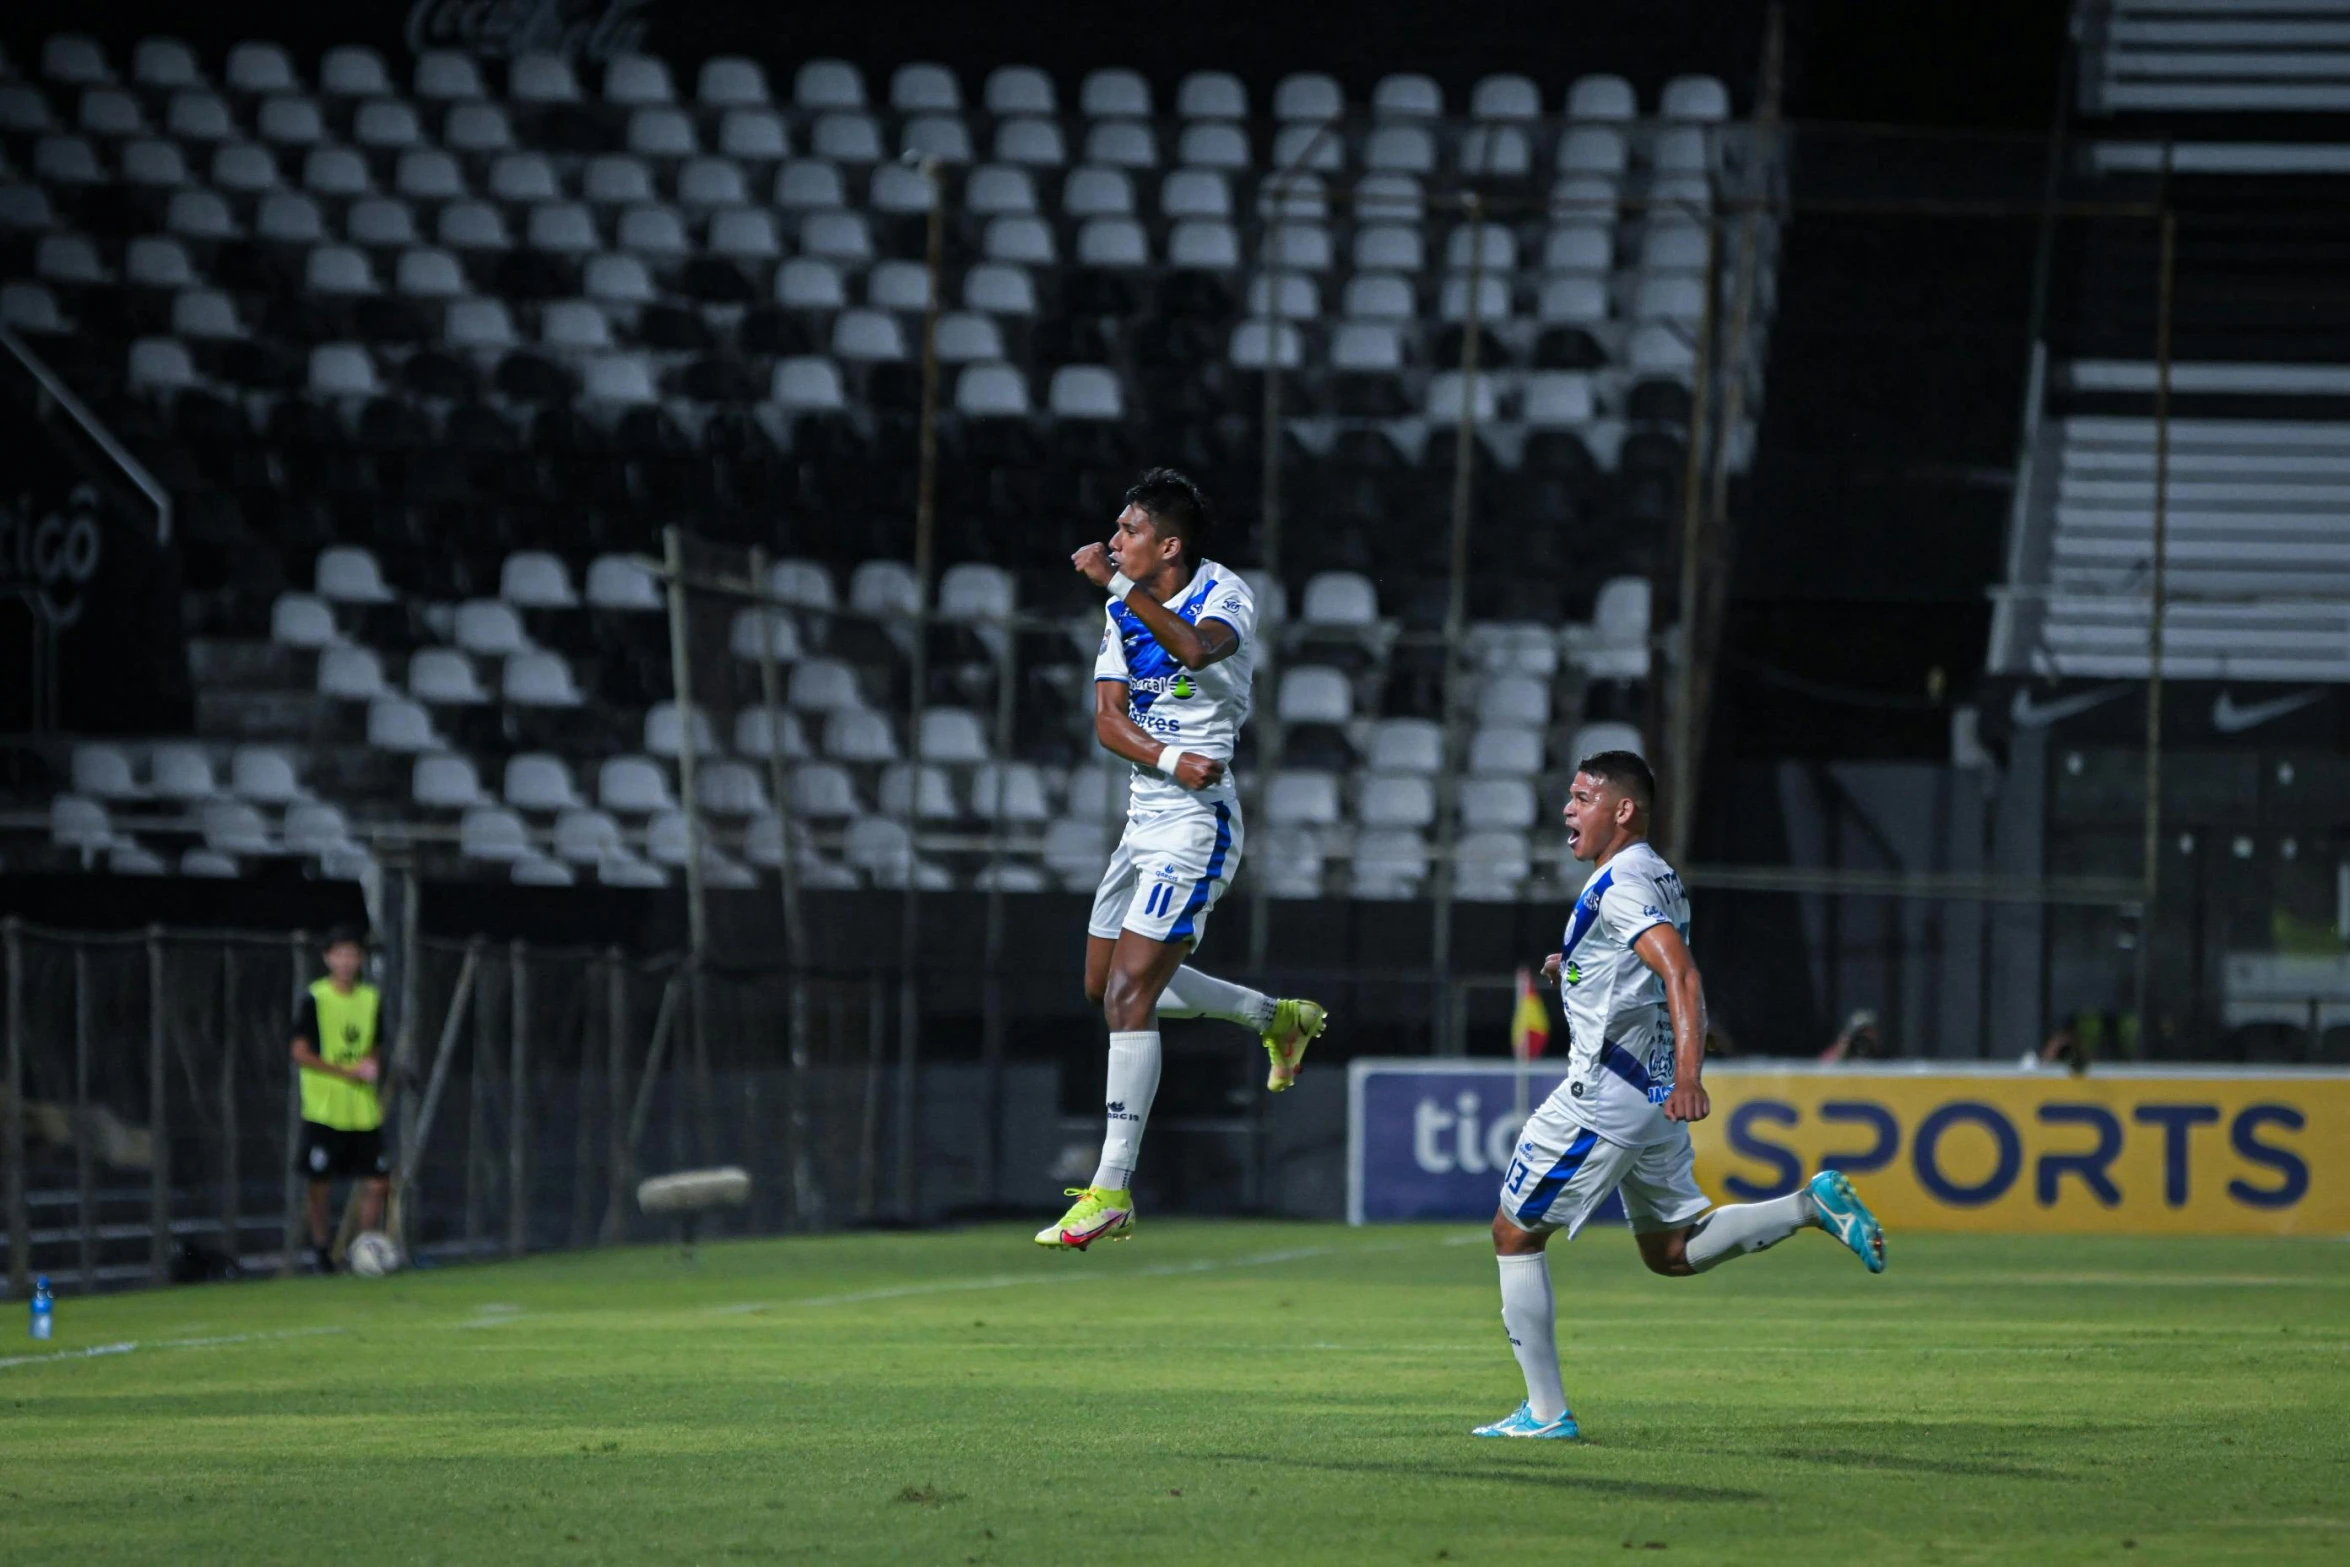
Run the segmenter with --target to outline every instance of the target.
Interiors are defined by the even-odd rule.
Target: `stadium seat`
[[[977,713],[961,708],[925,708],[918,729],[922,758],[925,762],[962,766],[981,764],[990,759],[991,751],[985,724]]]
[[[1214,121],[1203,121],[1186,125],[1178,140],[1175,161],[1184,167],[1178,173],[1187,171],[1209,174],[1225,174],[1249,169],[1253,161],[1248,133],[1241,125]]]
[[[1035,215],[1039,210],[1033,177],[1028,170],[1007,165],[990,164],[975,169],[964,184],[964,204],[967,210],[982,216],[1013,215]]]
[[[1676,76],[1666,82],[1659,100],[1658,116],[1667,121],[1720,122],[1730,117],[1730,99],[1725,85],[1714,77],[1698,75]]]
[[[657,762],[646,756],[623,755],[607,758],[598,769],[597,802],[605,811],[628,815],[642,815],[676,808],[667,775]]]
[[[528,830],[518,814],[499,806],[483,805],[466,810],[459,823],[459,853],[463,858],[505,862],[519,859],[529,852]]]
[[[1395,73],[1383,77],[1375,84],[1371,101],[1372,113],[1380,120],[1415,119],[1438,119],[1445,113],[1442,89],[1433,77],[1415,73]]]
[[[182,40],[150,35],[140,40],[132,54],[132,79],[142,87],[158,91],[201,87],[205,79],[194,50]]]
[[[1543,764],[1543,743],[1541,731],[1537,728],[1496,726],[1477,729],[1471,739],[1469,753],[1469,773],[1475,777],[1530,777],[1541,772]]]
[[[72,787],[76,792],[100,800],[131,800],[145,798],[148,791],[137,782],[129,755],[116,745],[100,742],[76,744],[71,757]]]
[[[727,111],[721,121],[717,141],[717,151],[728,158],[747,163],[773,163],[788,158],[791,152],[789,132],[782,118],[771,111],[755,108],[735,108]]]
[[[1431,720],[1416,718],[1385,718],[1373,725],[1365,759],[1368,768],[1378,774],[1434,774],[1444,769],[1444,746],[1442,726]]]
[[[552,834],[552,847],[555,858],[574,864],[596,865],[623,848],[619,825],[613,816],[602,810],[579,807],[565,810],[557,817]]]
[[[1486,830],[1464,833],[1455,843],[1454,897],[1469,901],[1514,902],[1520,895],[1521,887],[1532,868],[1526,837],[1518,831]]]
[[[991,151],[992,162],[1044,168],[1059,168],[1067,163],[1066,147],[1059,126],[1052,120],[1038,117],[1016,116],[999,120]]]
[[[1495,829],[1524,830],[1536,824],[1537,804],[1533,788],[1523,777],[1486,776],[1472,778],[1462,784],[1457,802],[1460,822],[1464,829]]]
[[[240,799],[256,803],[280,806],[310,798],[310,792],[300,784],[292,756],[278,747],[248,744],[237,747],[231,758],[230,792]]]
[[[1582,726],[1573,734],[1568,761],[1575,762],[1604,751],[1621,750],[1644,756],[1646,749],[1639,731],[1631,725],[1617,722],[1602,722]]]
[[[696,789],[698,800],[703,809],[722,816],[745,817],[768,811],[770,807],[760,770],[743,761],[720,758],[703,764],[697,772]]]
[[[900,753],[892,725],[885,715],[867,708],[843,708],[832,711],[826,718],[823,733],[823,753],[832,760],[855,763],[882,763],[896,760]]]
[[[1322,121],[1338,118],[1345,112],[1342,88],[1334,77],[1317,73],[1296,73],[1284,77],[1274,86],[1273,113],[1277,121]]]
[[[373,650],[359,647],[326,647],[319,654],[316,689],[319,695],[344,700],[369,700],[387,693],[381,660]]]
[[[1248,116],[1248,97],[1246,87],[1236,75],[1223,71],[1194,71],[1185,76],[1177,86],[1176,115],[1187,120],[1245,120]]]
[[[415,701],[432,706],[461,706],[486,704],[491,696],[480,684],[471,660],[461,651],[448,648],[426,648],[412,655],[407,673],[408,693]]]
[[[520,103],[578,103],[583,95],[569,60],[560,55],[539,52],[517,54],[509,63],[507,75],[507,96]]]
[[[517,811],[558,812],[572,810],[583,803],[575,788],[569,767],[562,759],[549,753],[524,753],[510,757],[505,763],[501,793],[506,804]]]
[[[1041,853],[1044,864],[1066,890],[1092,892],[1107,863],[1112,846],[1109,827],[1100,821],[1062,818],[1053,822],[1046,830]]]
[[[662,701],[654,704],[646,711],[643,727],[643,744],[646,754],[675,759],[682,754],[686,731],[682,711],[674,701]],[[719,753],[716,731],[707,712],[697,705],[692,714],[692,738],[698,755],[706,757]]]
[[[436,749],[441,742],[425,709],[415,702],[393,695],[385,695],[370,702],[367,721],[367,744],[377,749],[394,752],[416,752]]]
[[[279,595],[272,605],[271,640],[289,646],[314,649],[330,648],[342,640],[332,612],[324,600],[311,594],[288,592]]]
[[[1052,116],[1058,112],[1057,97],[1051,78],[1041,70],[1031,66],[1008,65],[995,68],[986,79],[982,101],[988,113],[997,116]]]
[[[455,50],[427,50],[418,55],[412,78],[414,94],[421,99],[448,102],[481,99],[485,93],[477,65],[471,55]]]
[[[769,711],[762,705],[745,706],[737,715],[732,736],[732,748],[737,755],[763,761],[773,752],[788,760],[800,760],[811,754],[798,714],[781,708],[774,715],[775,722],[771,725]]]
[[[1542,728],[1551,721],[1551,695],[1547,684],[1528,676],[1512,675],[1491,679],[1479,687],[1476,698],[1477,720],[1481,726]]]
[[[605,64],[602,82],[602,96],[607,103],[631,106],[665,104],[674,102],[674,89],[667,65],[658,59],[640,54],[622,54],[611,57]]]
[[[1008,824],[1032,825],[1054,819],[1041,772],[1032,764],[1021,762],[984,764],[973,771],[970,782],[972,814],[982,821],[993,821],[1000,808],[1002,820]]]
[[[1375,900],[1406,900],[1416,894],[1428,871],[1427,845],[1418,833],[1407,830],[1363,831],[1355,840],[1351,880],[1352,894],[1357,897]]]
[[[642,889],[658,889],[668,886],[668,876],[664,870],[621,849],[607,852],[597,865],[598,882],[608,886]]]
[[[1365,829],[1425,829],[1434,822],[1436,814],[1435,790],[1431,777],[1421,774],[1370,775],[1363,780],[1356,813]]]
[[[772,102],[763,66],[751,59],[732,56],[719,56],[705,60],[697,74],[696,99],[707,108],[765,108]]]
[[[282,844],[287,853],[304,856],[318,856],[355,845],[346,813],[332,805],[315,801],[304,801],[289,805],[281,821]]]
[[[806,658],[792,668],[789,690],[789,706],[801,711],[830,713],[861,708],[864,704],[855,675],[848,665],[836,659]]]
[[[1570,86],[1565,104],[1568,119],[1591,121],[1628,121],[1638,117],[1637,101],[1631,84],[1619,75],[1592,75],[1579,78]]]
[[[501,696],[508,705],[544,708],[572,708],[584,706],[587,699],[574,683],[569,666],[560,654],[546,651],[521,651],[506,658],[501,679]]]
[[[475,766],[469,758],[451,753],[418,755],[413,765],[411,777],[411,798],[417,805],[436,810],[462,810],[487,802]]]
[[[902,818],[911,815],[922,821],[954,820],[961,816],[949,774],[942,766],[924,765],[918,769],[911,763],[896,763],[885,768],[881,776],[877,798],[881,814]]]
[[[1316,770],[1286,769],[1275,774],[1266,787],[1265,808],[1268,823],[1280,826],[1330,826],[1341,820],[1337,777],[1330,773]]]

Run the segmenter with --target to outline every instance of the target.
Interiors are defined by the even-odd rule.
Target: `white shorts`
[[[1687,1126],[1677,1124],[1668,1139],[1635,1148],[1615,1143],[1575,1121],[1553,1096],[1527,1120],[1500,1192],[1500,1210],[1518,1227],[1533,1233],[1564,1229],[1571,1240],[1611,1192],[1620,1191],[1629,1226],[1635,1234],[1668,1230],[1692,1223],[1712,1206],[1694,1179],[1693,1149]]]
[[[1238,808],[1226,801],[1212,800],[1130,817],[1102,878],[1088,925],[1089,935],[1110,940],[1126,929],[1161,942],[1189,942],[1195,949],[1203,936],[1207,917],[1237,872],[1244,836]]]

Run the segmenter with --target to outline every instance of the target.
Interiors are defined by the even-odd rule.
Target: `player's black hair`
[[[1182,472],[1166,466],[1148,469],[1124,494],[1124,504],[1141,507],[1161,534],[1172,534],[1182,541],[1185,566],[1192,567],[1203,557],[1212,520],[1210,503],[1198,485]]]
[[[367,932],[357,925],[344,924],[329,928],[326,932],[321,947],[323,951],[345,943],[357,944],[364,951],[368,945]]]
[[[1653,809],[1657,793],[1654,775],[1645,760],[1635,753],[1623,750],[1610,750],[1596,753],[1577,762],[1576,771],[1617,789],[1634,800],[1644,809]]]

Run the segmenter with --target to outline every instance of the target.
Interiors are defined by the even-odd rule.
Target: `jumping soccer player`
[[[1085,993],[1102,1007],[1109,1031],[1105,1142],[1092,1184],[1065,1192],[1078,1199],[1062,1218],[1036,1235],[1037,1245],[1082,1250],[1098,1239],[1124,1239],[1135,1228],[1132,1175],[1161,1070],[1160,1017],[1213,1017],[1243,1025],[1260,1036],[1270,1058],[1267,1088],[1278,1093],[1293,1084],[1307,1045],[1325,1029],[1325,1009],[1311,1000],[1276,999],[1185,966],[1215,904],[1237,871],[1244,833],[1228,763],[1250,705],[1255,608],[1249,587],[1237,574],[1199,555],[1208,514],[1201,492],[1179,472],[1151,469],[1128,491],[1111,540],[1076,550],[1071,563],[1110,598],[1097,664],[1095,730],[1101,746],[1134,765],[1126,827],[1100,884],[1088,928]]]
[[[1511,1415],[1474,1431],[1480,1437],[1575,1438],[1580,1433],[1564,1397],[1555,1334],[1556,1308],[1545,1248],[1551,1234],[1563,1228],[1571,1239],[1611,1192],[1619,1190],[1644,1263],[1655,1273],[1683,1277],[1776,1244],[1807,1226],[1828,1230],[1876,1273],[1885,1267],[1884,1231],[1841,1172],[1823,1171],[1790,1194],[1769,1201],[1713,1209],[1694,1179],[1689,1123],[1706,1118],[1711,1103],[1700,1081],[1706,1025],[1702,983],[1686,944],[1690,912],[1680,878],[1647,841],[1656,783],[1644,760],[1629,751],[1608,751],[1581,760],[1563,812],[1570,854],[1595,865],[1544,977],[1558,981],[1572,1036],[1568,1076],[1526,1123],[1493,1221],[1505,1326],[1526,1382],[1527,1400]]]

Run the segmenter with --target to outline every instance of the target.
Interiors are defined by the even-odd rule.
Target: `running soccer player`
[[[1563,1392],[1555,1334],[1556,1308],[1545,1248],[1555,1230],[1574,1235],[1612,1191],[1619,1191],[1643,1260],[1654,1273],[1683,1277],[1777,1244],[1805,1227],[1824,1228],[1854,1252],[1873,1274],[1885,1268],[1884,1231],[1841,1172],[1821,1171],[1796,1191],[1769,1201],[1713,1209],[1695,1181],[1688,1123],[1704,1119],[1711,1108],[1701,1077],[1706,1014],[1701,979],[1687,947],[1689,905],[1678,875],[1647,842],[1656,784],[1644,760],[1630,752],[1609,750],[1580,761],[1563,812],[1570,854],[1595,865],[1544,976],[1559,983],[1572,1037],[1567,1077],[1527,1122],[1504,1180],[1493,1228],[1506,1329],[1524,1376],[1528,1397],[1513,1414],[1474,1431],[1480,1437],[1575,1438],[1580,1434]]]
[[[1228,762],[1250,705],[1256,606],[1241,576],[1199,554],[1209,515],[1203,496],[1182,473],[1151,469],[1128,491],[1111,540],[1076,550],[1073,567],[1110,596],[1096,669],[1095,732],[1102,747],[1133,764],[1127,824],[1101,881],[1090,920],[1085,977],[1087,998],[1101,1005],[1109,1031],[1105,1141],[1092,1184],[1064,1192],[1078,1201],[1034,1238],[1041,1247],[1084,1249],[1097,1239],[1125,1239],[1136,1225],[1131,1177],[1161,1072],[1160,1017],[1213,1017],[1242,1025],[1260,1036],[1270,1059],[1266,1088],[1277,1093],[1293,1084],[1307,1045],[1325,1029],[1325,1009],[1310,1000],[1276,999],[1185,965],[1239,864],[1244,832]]]

